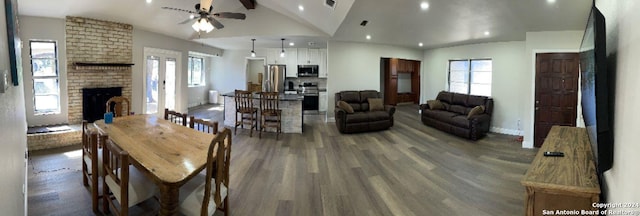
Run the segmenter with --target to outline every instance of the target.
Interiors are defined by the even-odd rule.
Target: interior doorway
[[[572,126],[576,126],[578,94],[579,60],[579,53],[537,53],[536,58],[535,91],[534,112],[534,147],[541,147],[550,129],[553,125]]]
[[[262,58],[246,58],[246,70],[247,90],[252,91],[261,91],[263,82],[265,78],[267,67],[266,63],[266,59]]]
[[[175,102],[179,100],[178,83],[181,53],[173,51],[149,48],[145,48],[145,58],[143,67],[144,73],[145,71],[143,90],[143,110],[144,114],[157,114],[158,116],[163,115],[164,109],[178,110],[178,104]]]

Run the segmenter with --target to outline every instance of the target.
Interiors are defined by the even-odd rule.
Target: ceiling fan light
[[[199,28],[200,26],[198,21],[196,21],[192,26],[193,29],[197,32],[201,29]]]

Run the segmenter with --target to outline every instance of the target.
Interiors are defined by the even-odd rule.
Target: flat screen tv
[[[582,113],[594,154],[598,176],[602,179],[602,173],[612,167],[613,159],[613,112],[614,86],[612,83],[615,79],[613,72],[607,70],[605,18],[596,7],[592,8],[583,37],[580,49],[581,100]]]

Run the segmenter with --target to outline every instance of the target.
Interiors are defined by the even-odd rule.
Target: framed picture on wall
[[[18,86],[22,76],[21,49],[21,41],[19,35],[19,24],[18,19],[17,0],[5,0],[5,10],[7,31],[8,47],[9,51],[10,69],[11,79],[14,86]]]

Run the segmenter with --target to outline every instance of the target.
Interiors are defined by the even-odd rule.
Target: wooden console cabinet
[[[599,201],[600,187],[595,166],[594,158],[588,136],[585,128],[581,128],[562,126],[553,126],[543,144],[520,183],[526,188],[525,205],[525,215],[543,215],[543,211],[552,211],[555,213],[556,210],[578,211],[585,210],[590,211],[598,209],[592,207],[592,203]],[[557,151],[565,153],[565,157],[546,157],[542,154],[547,151]]]

